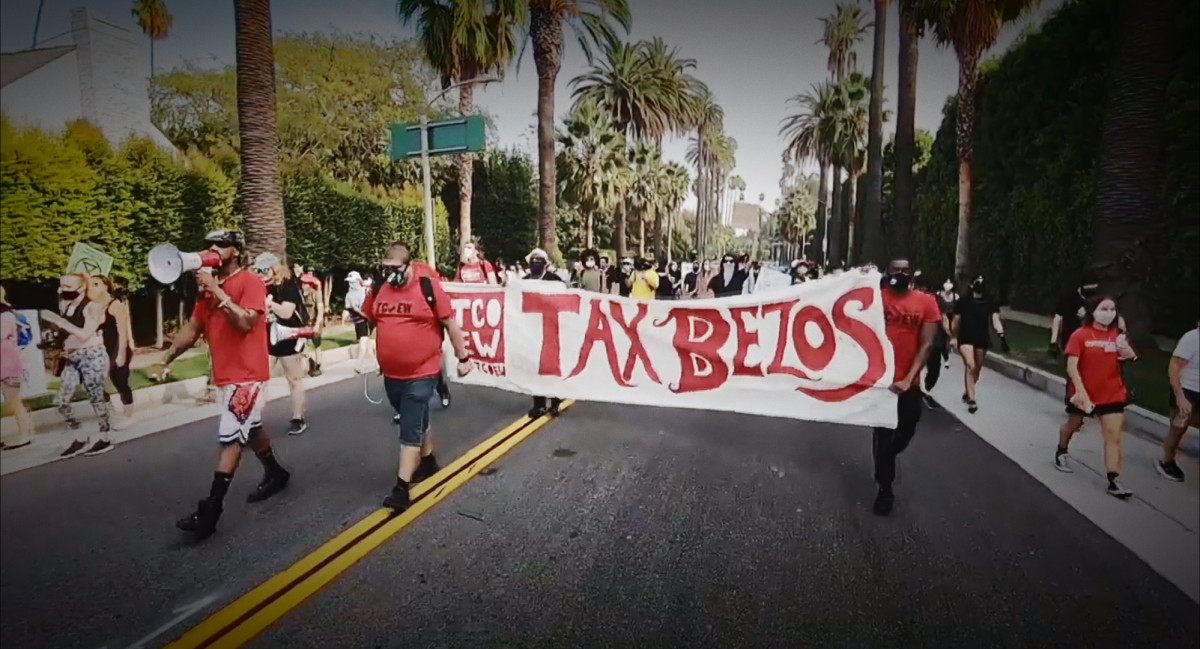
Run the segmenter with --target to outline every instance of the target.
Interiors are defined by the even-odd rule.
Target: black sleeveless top
[[[85,312],[86,308],[90,303],[90,299],[85,296],[70,316],[65,313],[61,314],[63,318],[77,328],[82,328],[86,322]]]
[[[105,310],[105,318],[100,329],[104,343],[105,348],[109,356],[114,359],[119,349],[120,335],[116,318],[112,315],[109,309],[118,302],[114,299]]]

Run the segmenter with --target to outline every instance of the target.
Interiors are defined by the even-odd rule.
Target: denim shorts
[[[429,377],[404,380],[385,377],[384,384],[389,401],[395,411],[400,416],[399,435],[401,446],[420,446],[429,427],[429,402],[435,392],[438,381],[438,375]]]

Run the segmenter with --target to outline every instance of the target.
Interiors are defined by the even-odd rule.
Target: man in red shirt
[[[912,271],[908,259],[895,259],[890,262],[881,293],[886,333],[894,351],[895,374],[891,390],[897,394],[898,421],[896,429],[875,428],[873,432],[873,452],[875,468],[875,480],[879,489],[873,509],[877,515],[886,515],[891,512],[894,502],[892,487],[896,470],[896,458],[908,445],[913,437],[922,412],[922,393],[918,379],[932,348],[937,328],[941,320],[941,312],[933,296],[925,292],[911,289]]]
[[[268,326],[265,316],[267,288],[259,276],[243,270],[239,260],[245,240],[239,231],[218,230],[206,236],[206,241],[221,258],[221,265],[215,273],[202,269],[194,274],[201,293],[197,298],[191,321],[176,335],[171,348],[164,358],[162,370],[196,342],[201,333],[207,338],[212,364],[212,384],[218,388],[221,410],[217,432],[221,450],[209,497],[199,502],[196,512],[178,521],[177,527],[202,539],[212,534],[223,509],[223,501],[240,461],[242,448],[249,444],[264,467],[265,476],[246,500],[253,503],[267,499],[284,488],[291,476],[274,457],[270,439],[263,429],[262,412],[265,402],[266,382],[270,379],[268,348]]]
[[[433,450],[429,427],[429,401],[435,391],[441,370],[443,331],[448,332],[458,361],[459,377],[470,371],[463,333],[453,317],[449,298],[442,288],[436,270],[411,260],[411,251],[405,242],[395,242],[389,246],[383,263],[383,279],[364,301],[362,313],[376,325],[378,362],[385,379],[385,391],[399,419],[400,450],[397,482],[382,504],[398,512],[404,511],[409,505],[409,485],[430,476],[439,469]],[[422,285],[425,281],[430,286],[430,295],[426,296]]]

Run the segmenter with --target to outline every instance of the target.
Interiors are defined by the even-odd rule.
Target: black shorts
[[[371,323],[367,321],[354,323],[356,340],[367,337],[372,333],[373,327]]]
[[[1094,404],[1093,409],[1091,413],[1087,413],[1078,408],[1067,399],[1066,402],[1066,413],[1070,415],[1075,415],[1087,417],[1099,417],[1105,415],[1123,413],[1126,405],[1125,403],[1100,404]]]
[[[1185,397],[1190,403],[1193,411],[1200,409],[1200,392],[1193,391],[1184,388],[1183,391]],[[1169,407],[1173,412],[1176,408],[1177,404],[1177,400],[1173,389],[1167,388],[1170,395]]]
[[[958,342],[959,347],[970,346],[980,350],[986,350],[990,348],[990,335],[986,332],[981,333],[975,332],[961,332]]]

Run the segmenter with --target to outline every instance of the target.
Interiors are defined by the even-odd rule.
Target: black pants
[[[111,360],[109,376],[120,396],[121,401],[124,405],[128,406],[133,404],[133,393],[129,381],[131,372],[128,364],[121,366],[116,364],[115,360]]]
[[[926,365],[926,371],[924,381],[925,392],[931,392],[939,379],[942,366],[949,356],[949,346],[947,342],[943,341],[938,341],[930,352]]]
[[[437,394],[442,397],[447,397],[450,393],[448,384],[443,373],[439,373],[437,379],[438,379],[437,386]]]
[[[873,453],[875,469],[875,481],[882,488],[890,488],[895,478],[896,468],[896,457],[907,448],[913,437],[922,412],[922,394],[919,388],[915,387],[898,396],[898,423],[895,429],[875,428],[873,432]]]

